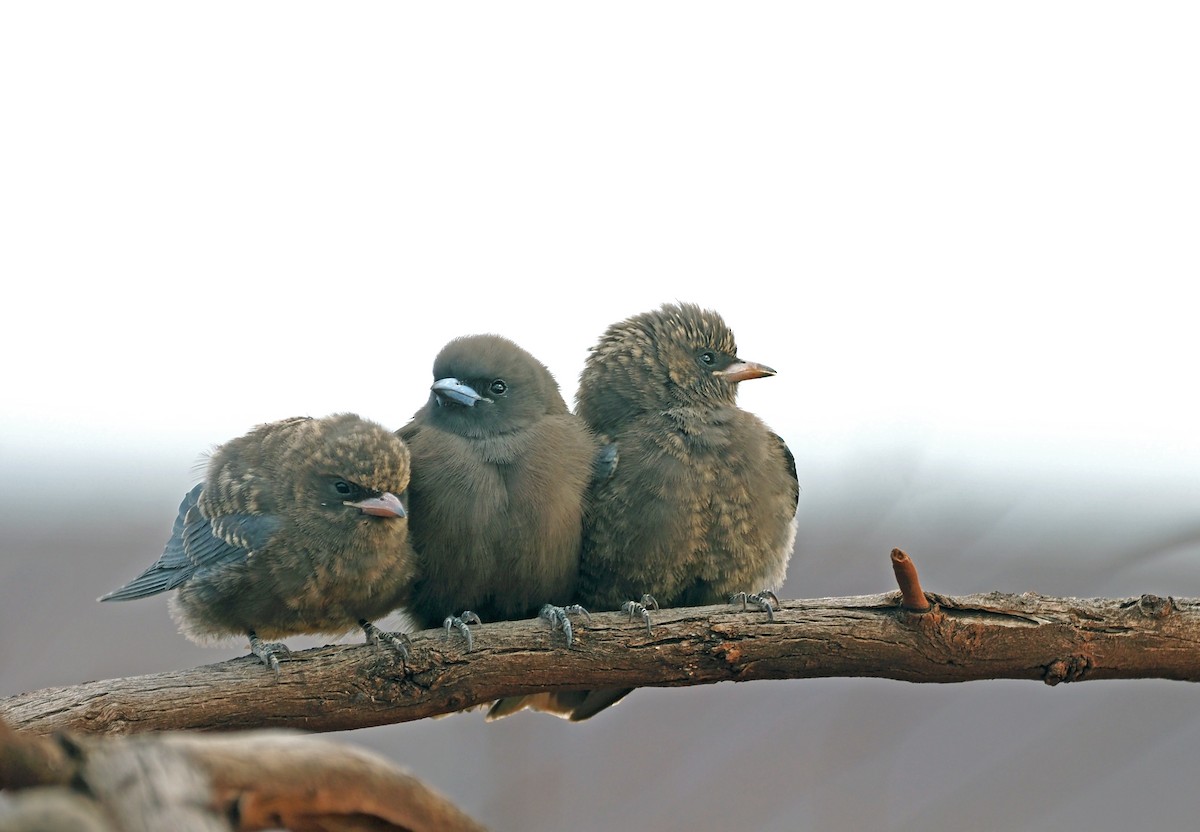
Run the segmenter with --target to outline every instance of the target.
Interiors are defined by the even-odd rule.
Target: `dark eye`
[[[501,379],[494,379],[489,386],[489,391],[495,395],[504,395],[507,390],[507,385],[505,381]]]
[[[704,351],[699,354],[698,358],[701,363],[707,366],[711,366],[715,364],[717,359],[716,354],[711,351]]]
[[[357,489],[351,484],[343,480],[338,480],[333,485],[334,490],[341,496],[349,496],[355,493]]]

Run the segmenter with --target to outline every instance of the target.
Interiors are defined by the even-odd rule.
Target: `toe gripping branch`
[[[768,621],[774,621],[774,610],[781,606],[778,598],[773,591],[765,589],[755,594],[749,594],[742,592],[732,594],[729,599],[730,604],[741,603],[744,611],[752,604],[768,614]]]
[[[248,635],[252,654],[259,658],[265,666],[273,671],[277,680],[280,675],[280,669],[279,654],[290,655],[290,650],[283,642],[263,642],[254,631],[249,631]]]
[[[587,610],[578,604],[574,604],[562,607],[551,604],[545,604],[539,612],[539,617],[549,622],[553,630],[562,629],[568,648],[572,646],[574,637],[572,624],[569,619],[569,614],[583,615],[590,625],[591,617]]]
[[[652,633],[650,609],[659,610],[660,608],[654,597],[648,594],[644,594],[640,602],[634,601],[627,601],[621,606],[621,611],[628,613],[630,622],[632,622],[635,616],[641,618],[646,627],[648,636]]]
[[[367,642],[371,644],[385,644],[393,648],[401,655],[402,659],[407,660],[410,656],[410,650],[411,642],[406,633],[390,633],[382,630],[366,619],[360,619],[359,624],[366,634]]]
[[[459,615],[448,616],[443,622],[444,630],[444,640],[448,641],[452,630],[457,630],[464,638],[466,642],[466,652],[471,652],[473,648],[473,638],[468,624],[482,625],[482,621],[477,614],[469,610],[465,610]]]

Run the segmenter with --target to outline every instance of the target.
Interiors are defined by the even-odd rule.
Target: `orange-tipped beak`
[[[772,376],[777,372],[773,369],[761,364],[739,360],[729,366],[722,371],[715,372],[730,382],[738,382],[753,379]]]
[[[353,502],[349,501],[343,502],[344,505],[357,508],[365,514],[381,517],[406,517],[406,511],[398,498],[389,492],[385,492],[379,496]]]

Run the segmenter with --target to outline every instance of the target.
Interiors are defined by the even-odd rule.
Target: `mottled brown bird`
[[[570,413],[549,370],[531,354],[509,340],[494,334],[459,337],[446,345],[435,359],[430,400],[399,433],[413,453],[410,498],[412,541],[421,565],[408,612],[425,627],[454,623],[471,640],[463,621],[529,618],[548,603],[561,604],[572,596],[578,572],[583,496],[590,481],[596,443],[581,420]],[[544,615],[570,635],[570,624],[561,608],[550,608]],[[454,621],[457,610],[471,611]]]
[[[409,482],[410,456],[403,442],[385,428],[350,413],[320,419],[297,418],[264,424],[216,449],[208,464],[205,479],[185,496],[162,556],[142,574],[100,601],[129,600],[177,589],[171,613],[190,640],[203,642],[233,635],[248,635],[253,653],[278,673],[278,656],[286,647],[261,640],[306,633],[341,634],[361,626],[371,642],[383,641],[406,653],[403,639],[378,629],[371,620],[386,615],[406,601],[416,564],[408,540],[407,512],[400,499]]]
[[[592,487],[586,518],[577,601],[593,611],[624,609],[643,614],[649,627],[648,595],[666,607],[722,603],[743,592],[769,612],[771,593],[753,594],[782,584],[794,541],[798,490],[794,460],[785,443],[756,416],[735,405],[738,382],[776,374],[771,368],[738,358],[734,336],[718,313],[689,304],[671,304],[612,325],[592,350],[581,376],[576,411],[595,433],[609,440],[610,469]],[[627,694],[627,689],[500,699],[488,716],[498,718],[527,706],[576,719],[585,719]]]

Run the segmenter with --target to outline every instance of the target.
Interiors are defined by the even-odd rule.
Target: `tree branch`
[[[52,739],[14,731],[0,720],[0,788],[18,790],[8,806],[0,806],[0,829],[78,829],[100,832],[172,829],[190,832],[227,832],[286,828],[297,832],[371,829],[380,832],[480,832],[484,828],[431,788],[382,757],[329,740],[285,731],[265,731],[202,735],[172,732],[123,737],[59,735]]]
[[[293,653],[278,680],[252,657],[186,670],[36,691],[0,700],[0,717],[17,727],[43,734],[61,730],[114,733],[187,728],[203,730],[290,727],[321,731],[349,729],[413,720],[487,703],[497,698],[549,689],[567,690],[654,686],[680,686],[763,679],[875,676],[914,682],[954,682],[1002,678],[1039,680],[1049,684],[1096,679],[1162,678],[1200,682],[1200,600],[1163,598],[1081,599],[994,593],[953,598],[926,594],[934,606],[922,613],[901,608],[899,592],[879,595],[787,601],[773,618],[724,605],[656,611],[652,635],[620,613],[593,614],[591,623],[578,627],[573,649],[541,621],[508,622],[476,627],[474,652],[465,653],[460,638],[445,643],[437,630],[415,635],[412,657],[405,662],[381,647],[340,645]]]

